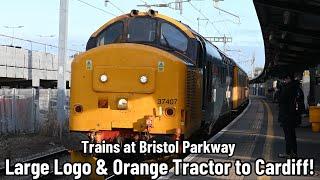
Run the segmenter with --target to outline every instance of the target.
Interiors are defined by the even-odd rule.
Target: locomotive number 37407
[[[177,103],[177,99],[175,99],[177,98],[173,99],[159,98],[158,100],[158,104],[168,104],[172,105]]]

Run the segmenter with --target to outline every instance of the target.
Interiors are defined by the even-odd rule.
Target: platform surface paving
[[[307,119],[304,119],[302,125],[296,129],[298,148],[298,158],[313,158],[315,162],[314,167],[315,174],[311,176],[257,176],[254,170],[255,160],[262,158],[269,162],[286,162],[286,159],[278,158],[278,153],[285,152],[285,144],[283,131],[278,122],[278,104],[271,103],[260,97],[251,97],[251,101],[250,105],[240,118],[234,120],[233,124],[223,130],[217,137],[213,137],[211,143],[236,143],[235,153],[231,158],[226,155],[214,154],[204,154],[190,155],[184,159],[184,161],[195,162],[206,162],[210,159],[212,159],[216,162],[231,162],[233,165],[236,158],[244,162],[250,162],[252,167],[252,174],[248,176],[237,176],[235,173],[234,165],[231,167],[229,176],[174,176],[171,169],[171,173],[162,179],[246,179],[320,179],[320,133],[313,133]]]

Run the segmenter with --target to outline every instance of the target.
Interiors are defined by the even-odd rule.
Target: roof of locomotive
[[[225,63],[232,65],[233,66],[237,66],[241,71],[245,73],[245,71],[237,64],[235,60],[230,57],[224,52],[221,50],[214,44],[201,35],[197,32],[192,29],[192,28],[187,25],[183,23],[181,24],[185,25],[194,35],[194,36],[198,36],[201,37],[206,40],[210,43],[215,47],[216,47],[221,55],[222,56],[223,56],[227,59],[230,61]]]
[[[190,31],[189,27],[186,26],[182,23],[181,22],[167,16],[160,14],[156,11],[152,11],[155,12],[151,14],[150,11],[150,10],[147,12],[140,12],[135,10],[134,10],[130,13],[126,14],[116,17],[107,22],[91,35],[91,37],[95,37],[107,27],[112,24],[118,21],[124,20],[124,19],[132,17],[149,17],[162,19],[173,24],[186,34],[189,38],[195,38],[194,34]],[[134,11],[136,11],[136,14],[131,13]]]
[[[224,56],[230,60],[232,62],[230,64],[234,65],[232,66],[237,66],[242,72],[246,74],[246,72],[237,64],[235,60],[231,58],[224,52],[219,49],[220,54],[223,56]]]

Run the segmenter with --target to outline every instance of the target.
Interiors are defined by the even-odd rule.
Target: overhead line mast
[[[68,10],[69,0],[60,0],[60,8],[59,29],[59,35],[58,56],[58,78],[57,87],[58,91],[57,104],[57,118],[59,125],[59,134],[60,138],[62,138],[63,126],[64,121],[65,123],[66,117],[65,108],[66,100],[65,102],[66,94],[66,90],[65,71],[66,67],[67,51],[67,47],[68,25]]]

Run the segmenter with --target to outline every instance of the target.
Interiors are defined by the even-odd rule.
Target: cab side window
[[[188,46],[188,38],[180,31],[175,27],[167,23],[162,23],[161,26],[161,32],[160,41],[161,45],[176,49],[180,51],[184,52],[187,50]]]
[[[120,41],[121,37],[122,36],[124,27],[123,22],[117,22],[111,25],[98,36],[97,46],[105,45],[107,44],[114,43]]]

